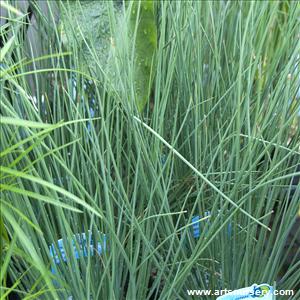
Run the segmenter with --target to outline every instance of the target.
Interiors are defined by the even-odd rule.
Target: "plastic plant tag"
[[[256,298],[264,300],[271,300],[276,298],[273,294],[274,290],[273,287],[267,284],[263,284],[257,285],[258,284],[253,284],[252,286],[239,289],[228,293],[217,298],[217,300],[231,300],[252,299],[256,299]]]
[[[192,219],[193,234],[194,238],[199,238],[200,236],[200,216],[193,216]]]
[[[199,216],[193,216],[192,219],[193,237],[196,238],[200,238],[201,230],[201,221],[202,217],[198,215]],[[230,237],[231,233],[231,223],[229,223],[227,227],[228,234]],[[206,211],[205,213],[204,211],[204,218],[207,217],[211,216],[211,212],[210,211]],[[205,222],[209,222],[209,219],[206,219]]]
[[[95,252],[99,255],[106,251],[106,245],[107,239],[105,234],[101,234],[101,242],[102,243],[98,242],[95,248],[94,242],[91,231],[89,229],[88,234],[88,240],[85,233],[77,234],[73,235],[72,241],[72,246],[76,260],[77,260],[81,257],[87,257],[89,252],[92,257]],[[67,262],[67,255],[64,246],[64,241],[65,240],[61,239],[57,241],[57,246],[59,250],[61,257],[62,261]],[[55,245],[54,243],[49,247],[50,251],[50,254],[53,259],[53,261],[56,265],[60,264],[60,258],[55,249]],[[51,268],[51,272],[55,275],[55,268],[52,264]],[[68,296],[67,300],[74,300],[73,296]],[[86,245],[89,241],[89,246]],[[97,234],[100,234],[99,230]],[[77,250],[79,246],[79,251]],[[56,282],[53,283],[57,284]],[[76,244],[77,241],[77,246]]]
[[[92,234],[89,230],[88,233],[88,238],[87,238],[85,233],[84,233],[73,235],[72,241],[72,245],[74,253],[75,258],[78,259],[81,257],[87,257],[89,251],[91,256],[93,256],[95,251],[99,254],[106,250],[106,236],[104,233],[102,236],[102,241],[97,243],[97,246],[94,245],[94,242],[92,238]],[[61,239],[57,241],[57,246],[59,250],[61,257],[61,258],[65,263],[67,260],[67,256],[65,250],[64,241],[65,240]],[[55,264],[60,264],[60,257],[56,251],[54,242],[49,248],[51,257],[52,257]],[[76,240],[79,247],[79,251],[78,252],[78,247],[76,247]],[[87,246],[88,241],[89,242],[89,246]]]

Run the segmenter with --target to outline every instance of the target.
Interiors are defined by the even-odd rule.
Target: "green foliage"
[[[34,12],[43,46],[48,51],[46,56],[36,58],[24,47],[25,15],[17,10],[10,9],[7,35],[0,31],[5,43],[1,65],[1,217],[10,242],[2,248],[4,256],[1,262],[1,298],[15,291],[23,299],[101,299],[187,299],[186,289],[234,289],[260,282],[275,283],[278,289],[295,289],[294,299],[300,299],[299,239],[300,235],[297,216],[299,210],[300,188],[291,186],[291,179],[300,175],[297,166],[300,159],[299,139],[299,98],[297,94],[299,87],[299,8],[296,2],[285,2],[289,10],[278,1],[162,1],[155,3],[157,27],[153,23],[153,1],[130,4],[125,22],[116,11],[115,3],[108,1],[97,4],[91,1],[93,9],[85,16],[85,1],[61,1],[62,22],[68,22],[67,44],[54,18],[44,23],[43,11],[36,8]],[[104,232],[109,238],[106,252],[76,259],[69,237],[82,232],[92,232],[94,237]],[[95,25],[98,21],[98,5],[104,8],[109,21],[109,35],[115,42],[114,47],[108,47],[101,53],[97,32],[88,28],[90,22]],[[48,246],[60,239],[66,240],[67,262],[56,265],[55,273],[50,272],[54,265]],[[212,215],[200,221],[202,233],[199,239],[194,239],[191,229],[192,216],[202,215],[209,210]],[[280,34],[273,28],[283,10],[285,14],[280,27]],[[4,276],[9,276],[14,284],[10,289],[5,285]],[[132,99],[136,99],[143,118],[137,115]],[[151,87],[155,98],[153,108],[148,98]],[[76,3],[80,18],[72,7]],[[96,14],[92,21],[88,14]],[[228,236],[228,223],[232,232]],[[148,36],[144,40],[144,28]]]
[[[134,47],[135,58],[134,63],[134,85],[136,96],[137,105],[139,112],[142,112],[146,104],[149,100],[150,92],[152,87],[155,64],[154,64],[157,45],[157,29],[154,11],[154,1],[150,0],[145,1],[133,1],[130,12],[129,25],[131,36],[135,40]]]

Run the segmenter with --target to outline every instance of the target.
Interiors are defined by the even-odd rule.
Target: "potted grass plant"
[[[150,9],[151,28],[156,31],[155,51],[138,43],[148,26],[141,23],[151,1],[133,2],[57,1],[60,20],[50,1],[42,1],[48,8],[47,19],[38,1],[29,1],[42,51],[37,55],[24,32],[33,24],[15,1],[2,1],[0,6],[8,11],[1,33],[3,44],[1,55],[1,218],[7,237],[2,248],[0,298],[24,299],[191,299],[191,290],[205,290],[238,289],[264,283],[277,289],[294,291],[289,299],[299,299],[299,208],[300,204],[299,173],[300,150],[299,111],[299,7],[296,2],[156,1]],[[139,75],[138,61],[143,59],[139,51],[149,50],[147,76]],[[202,299],[217,299],[216,294]]]

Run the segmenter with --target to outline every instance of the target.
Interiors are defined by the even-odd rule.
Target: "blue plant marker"
[[[72,245],[74,253],[74,255],[77,260],[81,257],[87,257],[89,251],[92,257],[96,251],[98,255],[102,254],[106,249],[106,243],[107,239],[105,234],[102,235],[102,243],[98,242],[96,247],[95,247],[91,232],[88,230],[89,235],[89,239],[87,240],[85,233],[73,235],[72,241]],[[59,250],[60,256],[56,253],[55,244],[51,244],[49,248],[51,257],[53,258],[53,262],[57,265],[59,265],[61,261],[65,262],[68,260],[66,253],[63,239],[57,240],[57,247]],[[51,270],[54,275],[55,271],[53,264],[52,264]],[[76,246],[76,240],[79,247],[79,252]],[[89,246],[86,245],[89,240]],[[60,259],[61,255],[61,260]]]
[[[200,221],[200,216],[195,216],[192,218],[193,228],[193,234],[194,238],[199,238],[200,236],[200,224],[199,219]]]
[[[192,219],[193,237],[196,238],[200,238],[201,230],[200,225],[201,227],[201,220],[200,222],[201,217],[199,215],[197,216],[193,216]],[[228,235],[231,236],[232,229],[232,225],[230,222],[227,227]],[[211,216],[211,212],[210,211],[206,211],[205,213],[204,211],[204,217]],[[209,222],[209,219],[207,219],[205,220],[202,221]]]

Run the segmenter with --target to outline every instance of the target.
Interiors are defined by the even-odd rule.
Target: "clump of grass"
[[[1,247],[4,254],[1,291],[3,298],[13,290],[22,298],[51,299],[66,299],[71,295],[76,299],[187,299],[186,289],[234,289],[260,282],[275,283],[279,289],[295,289],[295,300],[299,295],[299,251],[297,237],[299,229],[291,231],[297,219],[300,195],[299,186],[290,184],[299,175],[299,130],[290,130],[299,127],[297,91],[299,87],[299,8],[296,2],[192,2],[162,1],[155,4],[158,34],[152,95],[141,115],[137,110],[134,73],[135,53],[129,36],[128,19],[131,13],[122,6],[121,17],[115,13],[114,3],[106,2],[110,27],[109,34],[114,41],[107,70],[98,54],[94,39],[89,39],[74,25],[77,31],[71,44],[62,46],[61,35],[55,22],[52,2],[47,2],[50,13],[47,22],[38,6],[32,4],[45,51],[39,58],[30,56],[22,31],[25,15],[9,6],[8,32],[2,35],[6,45],[1,66],[1,142],[1,216],[10,240]],[[107,250],[76,259],[70,237],[91,232],[95,246],[103,232],[107,237]],[[58,264],[52,274],[53,262],[48,246],[60,239],[66,241],[67,262]],[[211,214],[204,220],[200,219],[201,236],[195,240],[192,231],[192,216],[203,216],[208,210]],[[62,1],[58,9],[71,16],[67,2]],[[3,279],[7,274],[15,284],[10,290]],[[86,51],[91,61],[83,66]]]

